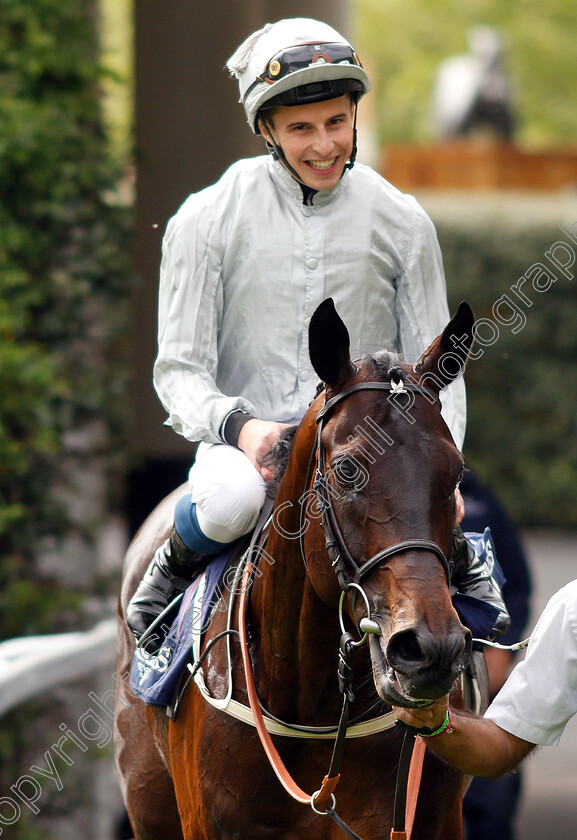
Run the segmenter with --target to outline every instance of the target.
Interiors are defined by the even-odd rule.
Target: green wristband
[[[428,734],[426,734],[419,732],[420,737],[425,738],[433,738],[438,736],[442,734],[446,731],[449,733],[453,731],[451,727],[451,715],[449,709],[447,709],[443,722],[437,730]]]

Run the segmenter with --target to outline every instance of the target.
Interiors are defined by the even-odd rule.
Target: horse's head
[[[317,560],[309,566],[310,580],[323,600],[335,599],[335,579],[352,594],[345,599],[350,616],[358,623],[370,609],[370,649],[376,689],[383,700],[399,705],[416,706],[445,694],[469,662],[472,635],[459,621],[449,593],[450,563],[455,516],[455,490],[463,470],[463,460],[441,415],[439,392],[462,372],[473,340],[474,316],[468,304],[462,303],[452,320],[412,367],[393,355],[382,351],[353,363],[349,354],[349,334],[330,299],[321,304],[311,320],[309,342],[312,365],[325,385],[325,402],[318,415],[318,467],[315,487],[321,501],[324,535],[336,574],[331,582]],[[318,545],[312,556],[319,556]]]

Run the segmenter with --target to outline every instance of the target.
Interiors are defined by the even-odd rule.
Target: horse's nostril
[[[389,641],[387,649],[387,658],[389,662],[395,670],[403,673],[408,665],[415,666],[424,665],[428,661],[429,656],[423,648],[422,641],[414,630],[409,629],[393,634]]]
[[[394,633],[389,640],[386,656],[389,663],[396,672],[403,674],[412,674],[427,668],[433,668],[438,670],[449,669],[464,656],[468,657],[470,653],[470,634],[464,633],[452,633],[440,639],[436,637],[427,629],[416,627]]]

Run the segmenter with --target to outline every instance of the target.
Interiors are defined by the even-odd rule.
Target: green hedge
[[[554,199],[545,197],[528,202],[534,208],[542,208],[542,220],[534,216],[527,222],[523,198],[503,209],[504,198],[495,195],[489,202],[495,215],[476,213],[474,206],[463,211],[462,219],[454,206],[450,216],[437,207],[429,208],[436,224],[443,253],[452,310],[462,298],[469,300],[478,318],[491,320],[495,326],[482,322],[476,350],[483,355],[469,363],[466,374],[469,421],[464,450],[468,464],[487,480],[519,523],[526,526],[577,526],[577,298],[575,282],[554,267],[545,254],[556,241],[564,241],[577,252],[577,245],[559,229],[557,221],[570,229],[576,220],[561,209],[556,213]],[[512,290],[524,274],[528,279],[519,288],[527,300]],[[555,256],[564,263],[572,257],[558,249]],[[551,276],[540,274],[539,263],[554,272]],[[495,309],[495,304],[506,294],[509,300]],[[452,199],[465,208],[468,199]]]
[[[43,539],[63,535],[70,526],[66,510],[49,490],[62,480],[59,470],[68,434],[85,428],[97,418],[103,419],[110,438],[121,432],[123,422],[122,395],[123,381],[119,337],[125,326],[125,304],[129,279],[128,265],[129,217],[115,199],[118,177],[108,160],[107,142],[102,129],[94,4],[83,0],[2,0],[2,25],[0,29],[0,543],[0,638],[26,632],[43,632],[56,626],[52,617],[72,602],[49,582],[34,579],[34,562]]]

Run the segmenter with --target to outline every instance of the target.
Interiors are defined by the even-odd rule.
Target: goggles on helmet
[[[313,65],[316,63],[325,64],[347,63],[362,66],[357,54],[350,45],[336,42],[317,42],[302,44],[287,48],[279,52],[269,60],[263,73],[255,79],[256,83],[262,82],[273,83],[293,72]]]

